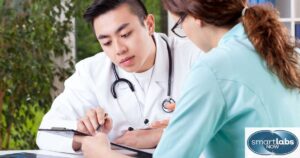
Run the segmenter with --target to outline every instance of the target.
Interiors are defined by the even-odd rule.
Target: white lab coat
[[[146,95],[144,95],[140,86],[134,86],[136,90],[135,93],[140,102],[141,108],[143,113],[141,118],[141,112],[135,96],[130,90],[127,84],[118,84],[116,88],[118,99],[113,98],[111,92],[111,86],[115,79],[112,69],[110,60],[104,53],[100,53],[92,57],[86,59],[80,62],[76,65],[76,71],[70,78],[65,81],[65,89],[54,101],[50,110],[43,118],[40,128],[63,127],[73,129],[77,129],[77,121],[85,115],[87,110],[100,106],[106,111],[113,120],[113,128],[109,135],[109,139],[113,140],[122,135],[129,127],[137,128],[146,128],[143,122],[146,117],[151,123],[155,121],[165,119],[170,117],[171,113],[167,113],[162,110],[162,101],[167,98],[169,61],[166,42],[160,37],[162,36],[167,39],[170,47],[173,60],[172,91],[172,97],[177,101],[179,98],[181,88],[193,62],[199,57],[201,51],[188,40],[175,37],[168,37],[163,34],[154,33],[157,47],[157,51],[152,79]],[[37,144],[40,149],[65,152],[74,152],[72,148],[72,135],[64,136],[47,132],[38,132],[37,137]],[[126,72],[118,67],[117,71],[120,77],[128,79],[134,85],[139,85],[131,73]],[[117,105],[118,100],[122,109]]]

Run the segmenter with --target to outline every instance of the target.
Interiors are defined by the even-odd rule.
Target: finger
[[[84,133],[88,133],[88,131],[84,124],[85,123],[81,120],[80,119],[77,123],[77,130]]]
[[[101,131],[107,134],[109,133],[112,128],[113,123],[111,122],[113,122],[111,118],[109,117],[107,117],[104,124],[104,129]]]
[[[125,144],[127,137],[128,133],[130,133],[130,131],[126,131],[123,135],[117,138],[114,142],[117,144]]]
[[[167,126],[168,126],[169,122],[169,119],[165,119],[160,121],[156,121],[152,123],[151,122],[150,128],[163,128]]]
[[[160,124],[166,126],[169,124],[169,119],[167,119],[160,121]]]
[[[157,125],[157,121],[153,122],[152,122],[149,127],[151,128],[155,128]]]
[[[166,105],[166,108],[172,111],[175,110],[176,106],[176,104],[174,103],[170,103]]]
[[[107,127],[112,125],[112,119],[109,117],[108,116],[105,120],[104,126]]]
[[[92,109],[87,112],[87,116],[89,119],[89,120],[91,123],[94,129],[97,129],[99,123],[98,123],[97,119],[97,115],[96,110]]]
[[[105,121],[105,114],[106,114],[102,108],[98,107],[97,109],[96,107],[96,112],[98,123],[101,125],[103,125]]]
[[[90,121],[88,117],[86,117],[82,120],[85,126],[89,133],[89,134],[94,135],[95,133],[95,129]]]
[[[123,144],[124,142],[123,136],[122,136],[118,138],[114,141],[114,143],[119,144]]]
[[[160,125],[159,121],[156,121],[150,124],[150,128],[156,128]]]
[[[85,137],[86,136],[82,136],[74,135],[73,139],[75,142],[82,143],[82,142]]]
[[[95,130],[97,129],[99,124],[98,123],[97,119],[95,118],[89,118],[89,121],[93,129],[93,131],[97,131]]]
[[[152,123],[150,127],[153,128],[158,128],[165,127],[165,123],[163,119],[162,121],[156,121]]]

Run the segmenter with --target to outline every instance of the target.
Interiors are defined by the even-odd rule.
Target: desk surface
[[[43,155],[56,156],[60,157],[73,158],[83,158],[83,155],[79,153],[80,154],[76,154],[64,153],[54,152],[42,150],[9,150],[7,151],[0,151],[0,156],[3,155],[17,153],[23,153],[21,152],[30,153],[39,154]]]
[[[0,156],[2,155],[18,153],[31,153],[44,155],[53,156],[61,157],[72,158],[83,158],[83,157],[82,153],[75,154],[67,153],[54,152],[43,150],[8,150],[6,151],[0,151]],[[132,156],[136,153],[126,150],[114,150],[116,151],[123,154],[131,156]],[[152,153],[154,152],[154,149],[144,149],[143,151],[149,152]]]
[[[32,153],[45,155],[56,156],[64,157],[69,158],[83,158],[83,155],[81,154],[76,154],[64,153],[54,152],[42,150],[10,150],[8,151],[0,151],[0,156],[3,155],[17,153],[25,152],[28,153]],[[129,152],[127,151],[118,150],[120,151],[117,151],[123,154],[129,155],[130,157],[130,154],[125,152]],[[202,155],[198,158],[205,158],[204,155]],[[149,151],[153,150],[154,149],[149,149]]]

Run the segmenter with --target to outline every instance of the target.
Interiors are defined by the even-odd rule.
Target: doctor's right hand
[[[149,127],[152,128],[165,128],[167,127],[169,123],[169,119],[165,119],[163,120],[159,120],[151,123]],[[174,111],[176,107],[176,104],[175,103],[171,103],[171,104],[166,105],[166,108],[171,111]]]
[[[112,120],[108,115],[101,107],[96,107],[98,108],[88,110],[86,113],[86,115],[77,122],[77,130],[84,133],[94,136],[96,133],[101,131],[102,132],[108,134],[112,128]],[[75,139],[73,139],[73,148],[75,151],[80,149],[81,147],[81,143]],[[100,129],[99,127],[100,125]]]

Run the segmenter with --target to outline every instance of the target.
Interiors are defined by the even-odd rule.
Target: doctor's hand
[[[85,133],[89,135],[95,135],[97,132],[97,130],[107,134],[112,128],[112,119],[106,114],[102,108],[98,107],[98,108],[88,110],[85,117],[81,118],[77,123],[77,130],[81,132]],[[73,140],[73,145],[72,143],[73,148],[75,151],[80,149],[82,144],[74,139]],[[101,126],[102,127],[98,128],[100,124]]]
[[[165,128],[167,127],[169,123],[169,119],[166,119],[162,120],[156,121],[150,124],[150,128]],[[172,111],[174,111],[176,107],[176,104],[175,103],[172,103],[167,105],[166,104],[166,108]]]
[[[95,135],[98,129],[99,125],[101,125],[100,130],[102,132],[108,134],[112,127],[112,119],[108,117],[108,114],[100,107],[96,107],[98,108],[90,109],[86,112],[86,115],[77,122],[77,129],[78,131],[86,133],[90,135]]]
[[[137,148],[155,148],[159,142],[160,139],[163,132],[163,128],[155,128],[153,129],[143,129],[130,131],[126,131],[126,133],[120,137],[115,140],[115,143],[124,145]]]

